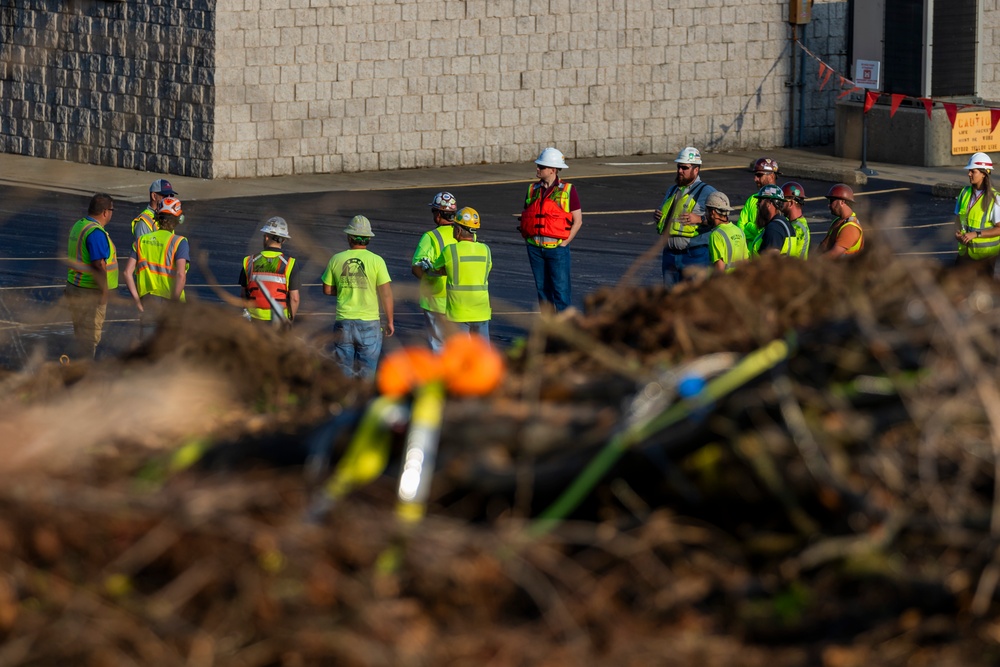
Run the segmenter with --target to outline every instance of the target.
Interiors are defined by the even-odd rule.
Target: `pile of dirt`
[[[425,519],[416,522],[395,511],[407,419],[391,427],[390,464],[378,480],[333,503],[303,461],[320,450],[335,467],[373,396],[369,386],[349,380],[295,337],[253,327],[206,308],[173,311],[149,343],[114,363],[50,366],[2,380],[19,403],[0,414],[11,433],[0,468],[0,664],[480,665],[715,664],[766,665],[989,665],[1000,661],[998,462],[1000,458],[1000,395],[997,388],[1000,289],[975,273],[894,258],[875,249],[857,262],[763,260],[675,291],[621,286],[592,296],[583,314],[546,318],[510,355],[508,379],[486,399],[449,398],[443,413],[437,470]],[[52,426],[60,414],[73,415],[67,426]]]

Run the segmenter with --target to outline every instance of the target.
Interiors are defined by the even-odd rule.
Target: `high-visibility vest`
[[[168,299],[173,296],[174,268],[177,251],[184,237],[167,230],[158,230],[138,237],[135,245],[137,258],[136,269],[136,285],[139,296],[152,295]],[[183,289],[180,296],[180,301],[186,301]],[[184,270],[189,270],[189,264]]]
[[[524,238],[543,237],[556,241],[568,239],[573,224],[570,203],[571,184],[560,181],[550,191],[548,195],[543,197],[544,186],[540,181],[529,185],[525,201],[525,207],[521,215],[519,230]]]
[[[811,235],[806,218],[803,216],[790,221],[796,238],[792,241],[789,255],[797,257],[801,259],[807,259],[811,241]]]
[[[486,244],[470,241],[460,241],[444,249],[444,265],[446,270],[447,290],[447,300],[446,315],[452,322],[483,322],[491,319],[491,310],[488,291],[488,277],[492,265],[491,252]]]
[[[778,222],[785,228],[787,236],[784,239],[779,254],[784,255],[793,256],[793,250],[797,249],[799,244],[792,226],[783,216],[778,215],[767,223]],[[763,238],[767,225],[765,225],[752,243],[751,248],[752,255],[760,255]]]
[[[273,315],[271,305],[262,290],[267,290],[277,304],[283,305],[286,319],[292,319],[288,303],[288,286],[295,259],[284,256],[280,250],[265,250],[256,255],[244,257],[243,266],[247,281],[247,294],[254,304],[247,309],[253,319],[270,321]]]
[[[863,249],[864,243],[864,239],[863,230],[853,212],[847,219],[838,218],[834,220],[820,246],[821,252],[826,252],[833,248],[839,235],[844,227],[852,226],[857,228],[861,234],[857,242],[847,249],[846,254],[851,255],[859,253]]]
[[[692,187],[685,188],[683,193],[675,184],[661,206],[660,217],[657,226],[657,230],[660,235],[668,228],[670,236],[679,236],[692,238],[698,235],[700,225],[692,225],[682,222],[681,215],[693,212],[697,205],[699,195],[706,184],[700,181]],[[674,205],[674,198],[678,198],[676,205]]]
[[[750,195],[741,210],[738,224],[743,233],[745,238],[749,240],[755,240],[763,230],[757,224],[759,198],[756,193]]]
[[[998,220],[992,220],[993,205],[988,205],[989,215],[985,215],[982,206],[981,197],[986,197],[985,193],[973,202],[973,190],[972,186],[965,186],[959,196],[959,218],[964,232],[974,232],[981,231],[997,226]],[[978,260],[997,256],[1000,252],[1000,237],[978,237],[972,239],[967,246],[960,243],[958,248],[960,256],[967,254],[971,259]],[[1000,196],[994,193],[994,203]]]
[[[736,263],[747,260],[749,256],[746,240],[741,229],[733,223],[725,223],[716,227],[711,233],[710,246],[715,246],[715,239],[721,239],[724,249],[724,256],[720,257],[726,264],[725,272],[732,272]]]
[[[86,246],[86,241],[90,234],[98,231],[106,235],[110,250],[110,256],[106,259],[107,282],[109,290],[116,289],[118,285],[118,269],[116,248],[106,230],[97,222],[89,218],[85,218],[77,221],[71,229],[67,247],[67,256],[75,261],[80,265],[89,266],[92,260]],[[67,282],[82,288],[97,289],[97,284],[90,271],[82,271],[72,267],[68,269]]]
[[[136,238],[142,237],[141,236],[158,230],[158,224],[155,218],[155,214],[151,208],[147,206],[137,217],[132,220],[131,225],[132,234]]]
[[[442,313],[446,312],[446,280],[445,276],[425,271],[420,283],[420,303],[421,307],[431,312]],[[424,233],[431,241],[432,255],[426,258],[433,264],[440,258],[442,253],[445,248],[456,243],[454,236],[454,229],[452,225],[443,225]],[[422,258],[414,256],[414,263]]]

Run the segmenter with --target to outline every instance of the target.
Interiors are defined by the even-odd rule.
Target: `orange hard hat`
[[[845,184],[835,184],[829,191],[826,196],[827,199],[841,199],[854,204],[854,194],[852,189]]]

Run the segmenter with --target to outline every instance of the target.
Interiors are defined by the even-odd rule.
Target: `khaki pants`
[[[74,348],[70,358],[79,359],[93,359],[96,353],[96,348],[100,341],[106,314],[106,304],[100,304],[101,291],[95,288],[82,288],[68,283],[65,292],[65,301],[70,312],[74,330]]]

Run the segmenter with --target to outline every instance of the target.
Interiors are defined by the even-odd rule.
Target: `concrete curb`
[[[856,169],[790,162],[781,162],[780,167],[781,175],[795,177],[845,184],[854,187],[865,185],[868,179],[867,175]]]
[[[931,194],[936,197],[956,199],[965,185],[961,184],[947,183],[942,182],[932,185],[931,190]]]

